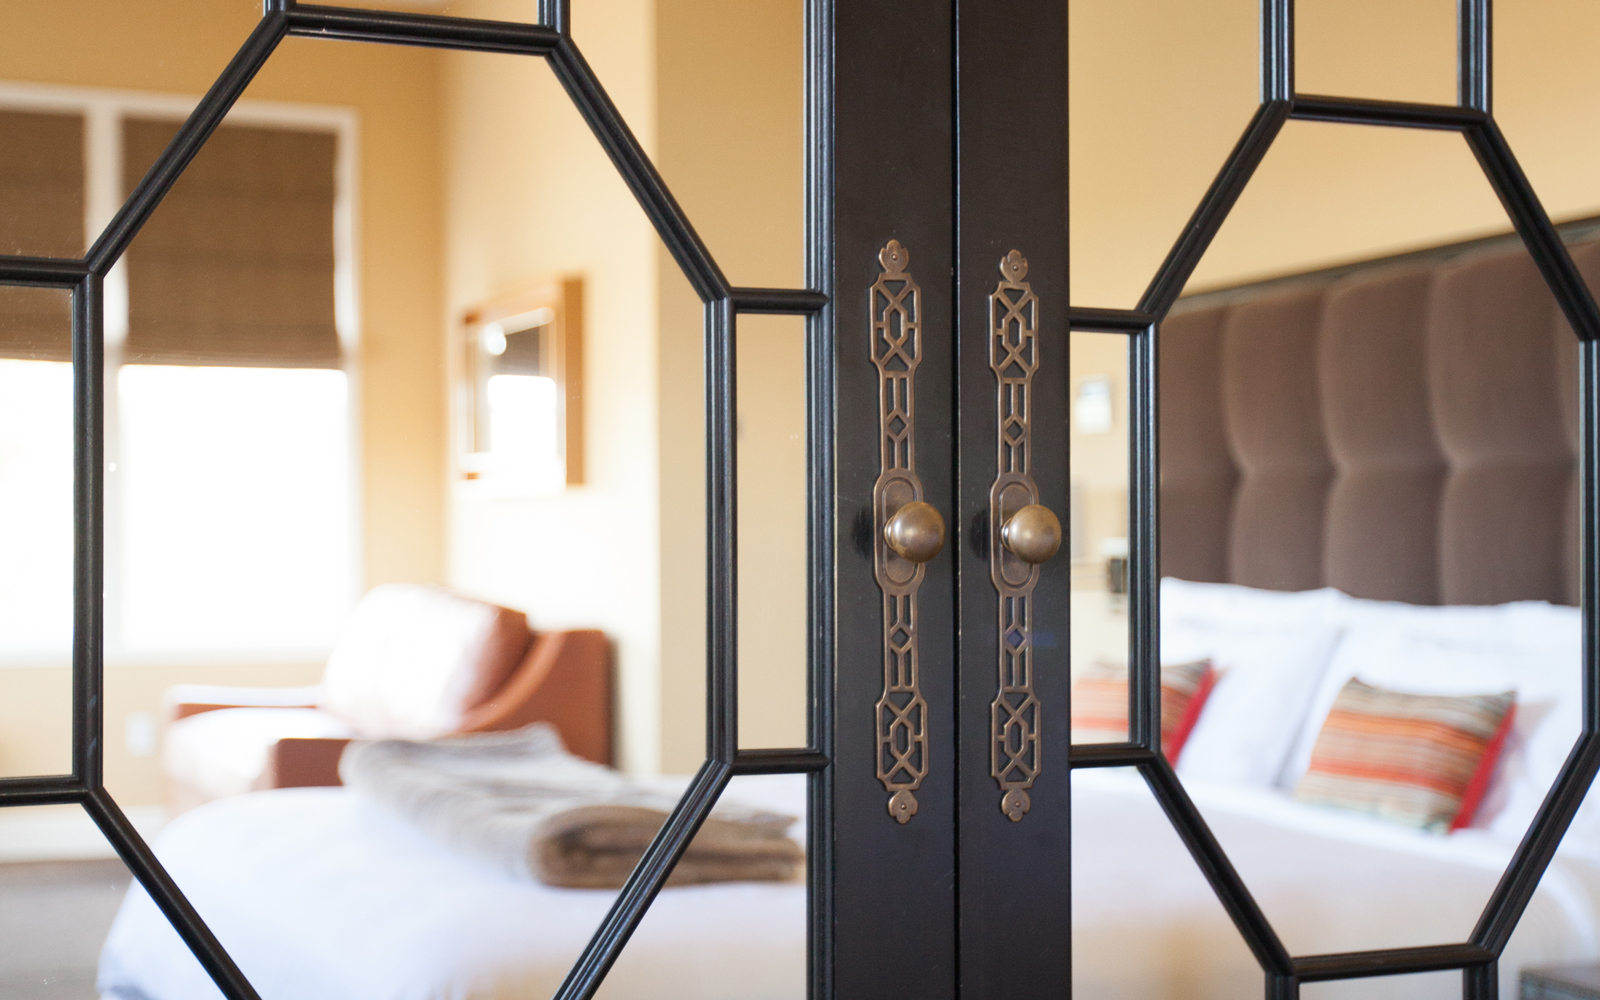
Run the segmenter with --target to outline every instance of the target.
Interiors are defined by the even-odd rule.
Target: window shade
[[[79,114],[0,111],[0,253],[75,258],[84,253],[85,206],[84,121]],[[70,293],[59,289],[0,286],[0,358],[68,361],[71,357]]]
[[[329,133],[223,125],[205,145],[132,244],[128,255],[129,327],[123,359],[128,363],[262,367],[338,368],[340,350],[334,322],[334,164],[337,137]],[[124,183],[130,192],[176,133],[177,122],[130,119],[124,122]]]

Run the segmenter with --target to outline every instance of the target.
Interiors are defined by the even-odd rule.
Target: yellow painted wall
[[[281,45],[245,97],[354,107],[360,116],[359,208],[361,342],[357,373],[362,458],[365,583],[444,579],[444,446],[440,261],[439,54],[425,50],[291,39]],[[6,0],[0,37],[0,79],[199,95],[211,83],[261,16],[258,0],[151,0],[135,4],[108,0]],[[157,712],[161,690],[178,680],[220,683],[304,683],[318,674],[321,664],[234,666],[142,667],[111,665],[107,682],[107,783],[126,805],[160,801],[155,759],[128,757],[123,748],[121,721],[129,711]],[[0,685],[20,697],[0,699],[0,734],[28,733],[23,741],[0,736],[0,772],[52,771],[68,726],[64,710],[38,719],[37,702],[65,689],[65,668],[4,672]]]
[[[698,299],[546,68],[537,62],[474,54],[447,56],[447,317],[452,323],[470,304],[558,272],[586,279],[586,484],[552,497],[493,497],[473,482],[453,492],[451,580],[458,586],[527,609],[539,626],[601,626],[617,644],[622,763],[636,771],[691,771],[703,757],[705,535],[702,312]],[[718,260],[735,283],[798,286],[802,280],[800,7],[790,2],[595,0],[575,6],[575,34],[584,53]],[[745,545],[742,580],[747,745],[795,744],[804,740],[804,426],[800,322],[757,318],[741,323],[742,490],[764,531]],[[452,13],[513,19],[527,14],[515,0],[463,0]]]
[[[1126,306],[1134,304],[1250,118],[1257,100],[1257,4],[1244,0],[1123,0],[1071,4],[1071,126],[1073,297],[1079,305]],[[1192,288],[1211,287],[1509,229],[1508,221],[1459,135],[1296,122],[1287,126],[1193,277]],[[1495,6],[1496,115],[1547,209],[1559,220],[1600,212],[1600,68],[1588,54],[1600,40],[1600,7],[1580,0],[1503,0]],[[1298,88],[1302,92],[1443,102],[1453,100],[1454,5],[1440,0],[1303,0],[1297,8]]]
[[[472,303],[560,273],[581,276],[585,284],[585,484],[550,497],[490,496],[476,483],[460,483],[453,494],[451,580],[458,587],[526,610],[536,627],[599,627],[615,643],[623,765],[644,772],[658,767],[658,695],[659,540],[657,431],[656,240],[646,220],[550,70],[541,60],[455,52],[445,57],[446,155],[446,307],[440,324],[454,324]],[[578,6],[575,33],[588,59],[646,149],[654,147],[650,0],[597,0]],[[530,6],[518,0],[467,0],[451,8],[462,16],[524,18]]]
[[[747,286],[803,287],[804,282],[802,5],[794,0],[660,0],[657,17],[659,169],[731,282]],[[795,746],[804,744],[805,654],[805,496],[803,323],[795,318],[744,317],[738,342],[741,744],[748,746]],[[705,561],[701,322],[690,293],[670,260],[662,259],[662,503],[680,529],[662,536],[662,756],[667,770],[687,771],[704,758],[705,591],[701,571]]]

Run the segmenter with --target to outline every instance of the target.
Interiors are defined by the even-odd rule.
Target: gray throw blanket
[[[340,775],[353,791],[407,821],[444,846],[518,876],[535,878],[549,885],[578,888],[620,888],[678,799],[671,794],[630,780],[617,771],[569,755],[552,727],[537,723],[521,730],[419,741],[385,740],[352,743],[341,758]],[[730,881],[783,881],[795,878],[804,859],[804,850],[784,833],[796,818],[719,801],[674,870],[667,885]]]

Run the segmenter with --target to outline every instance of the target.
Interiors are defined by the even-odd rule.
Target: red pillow
[[[1128,741],[1128,678],[1125,666],[1096,661],[1072,685],[1072,738],[1074,743],[1118,743]],[[1161,669],[1161,748],[1167,759],[1175,765],[1215,683],[1216,673],[1210,660],[1204,659],[1186,663],[1165,665]]]
[[[1448,830],[1452,832],[1469,826],[1479,807],[1490,783],[1515,719],[1516,705],[1511,703],[1489,743],[1462,796],[1461,805]]]

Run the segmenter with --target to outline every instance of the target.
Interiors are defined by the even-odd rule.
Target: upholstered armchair
[[[555,724],[572,753],[605,764],[612,760],[610,643],[596,630],[534,633],[525,614],[429,586],[385,585],[370,591],[360,602],[329,659],[320,685],[300,688],[258,688],[182,685],[167,690],[162,762],[169,805],[176,813],[213,799],[259,789],[339,784],[337,761],[351,739],[440,737],[449,734],[513,729],[539,720]]]

